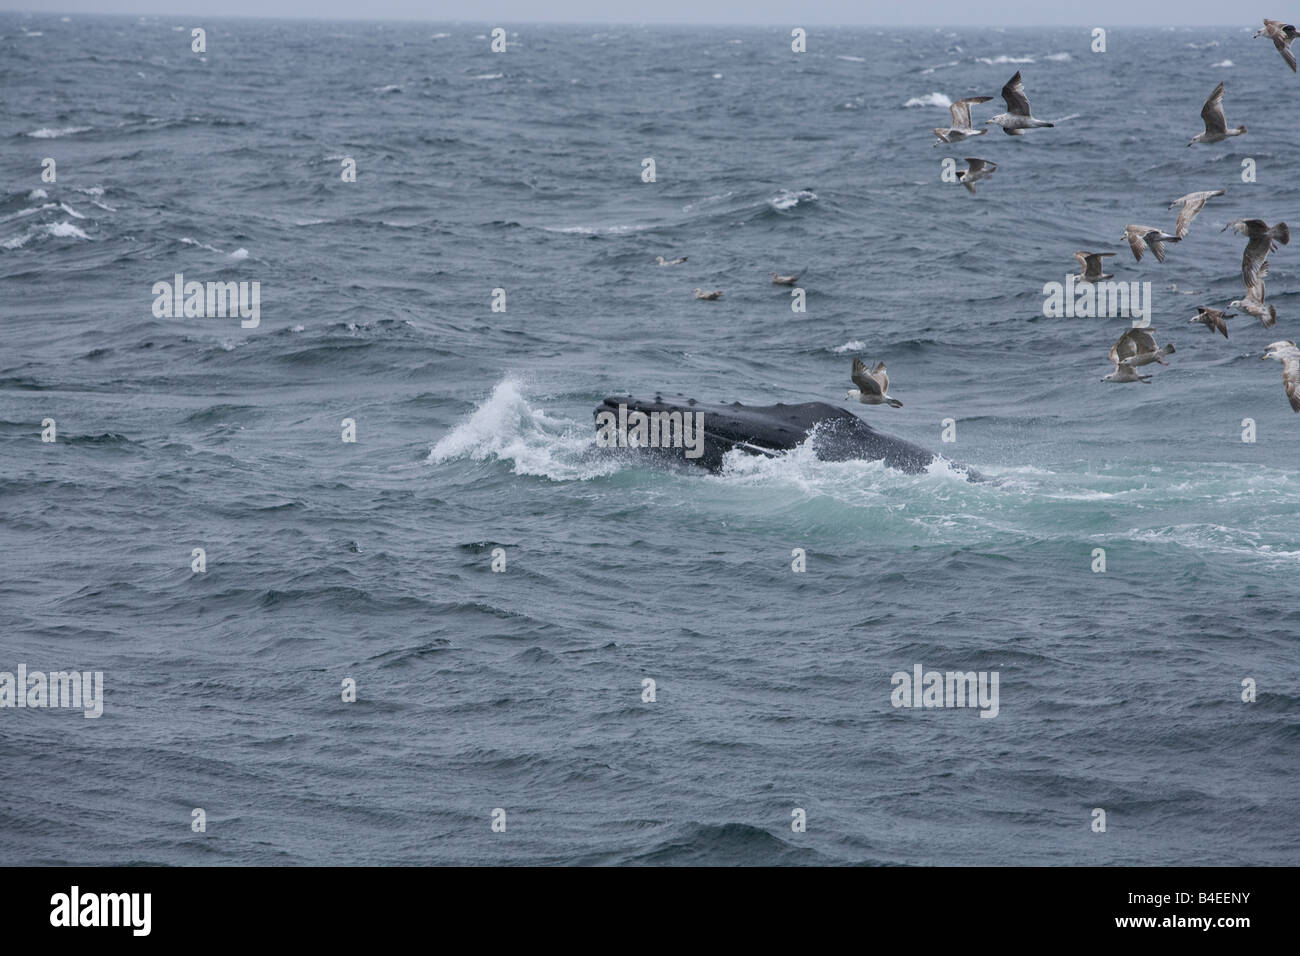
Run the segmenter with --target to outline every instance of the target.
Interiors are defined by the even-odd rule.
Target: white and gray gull
[[[1166,255],[1164,244],[1170,242],[1181,242],[1178,236],[1167,234],[1157,228],[1134,224],[1129,224],[1121,234],[1121,239],[1126,239],[1137,262],[1141,260],[1148,246],[1159,262],[1164,262]]]
[[[1269,344],[1262,359],[1276,359],[1282,363],[1284,389],[1293,412],[1300,413],[1300,350],[1294,341],[1284,340]]]
[[[1200,212],[1210,198],[1225,195],[1225,189],[1193,192],[1172,201],[1169,207],[1182,206],[1176,222],[1175,235],[1180,239],[1185,237],[1192,221]]]
[[[976,193],[974,182],[989,178],[997,169],[997,164],[983,159],[967,157],[968,169],[964,170],[958,170],[956,174],[959,180],[972,195]]]
[[[952,122],[950,128],[933,128],[933,132],[939,141],[933,145],[937,147],[946,144],[954,144],[975,136],[986,134],[989,131],[982,129],[976,130],[972,128],[970,109],[971,105],[983,103],[993,98],[988,96],[963,98],[949,105]]]
[[[1222,104],[1224,93],[1224,85],[1221,81],[1204,103],[1201,114],[1205,129],[1202,133],[1197,133],[1187,145],[1191,146],[1198,143],[1216,143],[1228,138],[1245,134],[1247,130],[1245,125],[1229,129],[1226,125],[1226,120]]]
[[[888,395],[889,379],[884,362],[878,362],[869,369],[860,358],[854,358],[852,366],[851,379],[858,389],[846,391],[845,398],[856,400],[863,404],[875,405],[886,404],[892,407],[901,408],[904,404]]]
[[[1262,35],[1269,37],[1284,60],[1293,72],[1297,72],[1297,60],[1290,48],[1290,44],[1298,35],[1295,26],[1278,21],[1264,18],[1264,28],[1255,32],[1252,38],[1257,38]]]
[[[1026,96],[1020,71],[1017,72],[1002,89],[1001,95],[1005,102],[1007,111],[985,121],[985,125],[992,124],[999,125],[1006,134],[1020,136],[1025,129],[1054,127],[1054,123],[1040,120],[1032,117],[1030,105]]]

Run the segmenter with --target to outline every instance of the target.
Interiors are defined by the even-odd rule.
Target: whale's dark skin
[[[800,445],[813,433],[813,449],[819,460],[836,461],[859,459],[883,461],[887,466],[911,473],[924,472],[937,456],[922,447],[878,431],[847,409],[820,402],[758,406],[701,403],[686,396],[657,396],[652,400],[623,396],[609,396],[594,411],[595,416],[607,411],[617,416],[620,403],[629,411],[703,413],[705,436],[703,454],[697,458],[686,457],[684,448],[646,449],[715,471],[721,470],[723,455],[734,449],[772,456]],[[961,466],[970,481],[986,480],[976,470]]]

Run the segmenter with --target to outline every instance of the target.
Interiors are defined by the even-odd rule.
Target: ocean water
[[[1220,228],[1243,215],[1299,223],[1297,79],[1253,27],[1110,31],[1106,53],[1092,53],[1090,29],[810,29],[806,54],[790,52],[790,29],[510,26],[506,53],[491,53],[488,24],[252,21],[0,15],[0,671],[103,671],[103,716],[66,709],[0,709],[0,862],[108,864],[1296,864],[1300,857],[1295,775],[1300,734],[1300,427],[1263,346],[1300,331],[1299,249],[1282,247],[1269,260],[1277,329],[1234,319],[1230,341],[1185,322],[1197,306],[1239,297],[1242,239]],[[874,425],[995,477],[974,485],[945,462],[912,476],[869,462],[819,463],[805,447],[773,460],[736,458],[718,475],[660,467],[593,448],[592,409],[604,395],[684,392],[708,401],[842,401],[852,356],[887,361],[900,409],[853,406]],[[1101,383],[1125,319],[1044,318],[1042,286],[1074,270],[1074,249],[1111,250],[1117,279],[1152,282],[1153,326],[1178,349],[1149,385]],[[931,149],[949,99],[997,92],[1017,68],[1045,129]],[[998,672],[999,710],[894,708],[891,677],[914,669]],[[155,282],[187,279],[260,283],[260,320],[154,317]],[[1172,228],[1175,196],[1224,187],[1164,262],[1134,262],[1118,236],[1130,221]],[[1247,137],[1188,150],[1205,96],[1223,79],[1228,123],[1249,126]],[[941,177],[943,158],[998,162],[976,197]],[[770,272],[802,271],[808,312],[797,315]],[[718,302],[694,301],[693,287],[724,289]]]

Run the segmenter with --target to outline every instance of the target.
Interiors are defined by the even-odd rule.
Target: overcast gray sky
[[[1106,27],[1128,25],[1234,25],[1256,27],[1264,14],[1284,18],[1286,10],[1250,10],[1219,0],[1057,0],[821,0],[644,0],[638,3],[614,0],[399,0],[39,0],[0,0],[0,10],[71,14],[92,12],[103,13],[157,14],[181,17],[251,16],[489,22],[502,25],[547,22],[694,23],[805,25],[811,24],[876,25],[1081,25]]]

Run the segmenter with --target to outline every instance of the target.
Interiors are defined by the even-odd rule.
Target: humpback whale
[[[848,410],[822,402],[760,406],[703,403],[689,397],[656,395],[653,400],[624,396],[610,396],[594,409],[598,442],[606,447],[626,447],[627,441],[612,441],[612,433],[635,431],[633,413],[638,412],[650,418],[650,427],[642,433],[652,436],[650,442],[638,441],[637,451],[659,454],[719,472],[724,454],[732,450],[771,457],[796,447],[812,436],[814,454],[824,461],[878,460],[893,468],[912,473],[922,473],[938,457],[925,448],[878,431]],[[681,422],[702,424],[703,438],[691,432],[695,449],[668,440],[669,421],[674,421],[679,439]],[[967,466],[960,466],[970,481],[984,481],[984,476]]]

